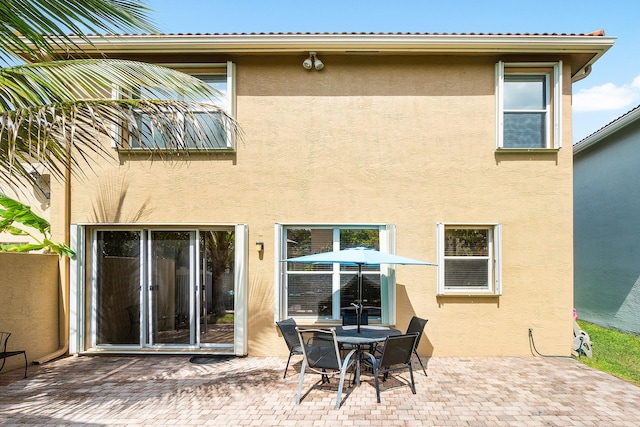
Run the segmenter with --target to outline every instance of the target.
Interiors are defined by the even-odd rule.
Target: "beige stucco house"
[[[418,352],[426,356],[532,356],[528,329],[533,329],[537,348],[547,354],[571,354],[573,297],[571,101],[572,82],[587,76],[593,64],[613,45],[614,39],[601,32],[587,34],[212,34],[128,35],[95,39],[95,47],[105,56],[158,63],[197,75],[226,94],[221,104],[242,127],[238,138],[221,132],[209,148],[165,160],[139,149],[135,139],[120,149],[105,142],[111,154],[81,180],[72,180],[68,188],[52,182],[51,219],[58,238],[68,238],[78,254],[63,281],[69,300],[69,348],[71,353],[223,353],[241,355],[287,355],[287,349],[273,322],[293,316],[300,325],[338,326],[342,308],[353,302],[354,269],[337,265],[307,265],[282,262],[287,258],[356,245],[437,263],[437,267],[403,265],[370,267],[365,270],[365,305],[369,305],[369,322],[405,328],[412,315],[430,319]],[[190,133],[177,118],[176,132]]]

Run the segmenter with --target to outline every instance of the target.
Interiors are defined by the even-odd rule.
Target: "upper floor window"
[[[457,294],[470,295],[501,295],[501,262],[500,249],[501,229],[500,225],[467,225],[445,224],[439,223],[438,228],[438,276],[437,291],[438,295],[453,295]]]
[[[129,129],[128,148],[133,150],[152,147],[157,150],[168,150],[174,148],[185,148],[195,150],[228,150],[234,148],[233,134],[221,111],[232,117],[234,116],[234,99],[233,64],[230,62],[222,65],[202,66],[195,68],[180,68],[180,70],[199,78],[216,91],[218,95],[215,99],[189,99],[193,104],[188,113],[178,113],[169,109],[160,107],[155,114],[151,114],[135,112],[137,130]],[[165,100],[188,101],[177,94],[170,96],[162,95],[148,87],[141,87],[138,96],[152,99]],[[165,134],[167,130],[166,121],[171,121],[170,129],[172,133],[169,138]]]
[[[507,63],[499,62],[496,67],[497,133],[497,149],[521,149],[528,150],[561,148],[561,85],[562,63]]]

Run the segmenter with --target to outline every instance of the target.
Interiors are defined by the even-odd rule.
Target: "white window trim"
[[[249,254],[248,233],[248,226],[245,224],[235,224],[235,260],[243,261],[234,263],[234,286],[235,290],[234,295],[234,351],[236,356],[246,356],[248,352],[248,299],[249,301],[247,262]]]
[[[85,330],[83,326],[85,321],[84,305],[85,297],[84,291],[85,287],[85,249],[86,242],[85,227],[73,224],[70,228],[70,245],[76,254],[76,257],[70,258],[69,264],[69,354],[76,354],[84,350]]]
[[[159,65],[169,68],[176,68],[189,70],[189,74],[195,76],[212,74],[201,70],[216,68],[220,69],[225,68],[227,80],[227,93],[226,93],[228,109],[224,111],[234,119],[236,116],[236,66],[231,60],[225,63],[190,63],[184,64],[172,63]],[[111,128],[112,135],[111,148],[128,152],[147,151],[146,149],[134,147],[119,148],[117,141],[123,140],[122,130],[115,123]],[[227,129],[226,148],[220,148],[192,149],[196,151],[235,151],[236,147],[236,134],[229,128]],[[118,88],[112,88],[112,98],[116,99],[122,96]],[[157,148],[153,151],[165,151],[161,148]]]
[[[495,89],[496,109],[496,150],[513,151],[547,151],[562,148],[562,61],[554,62],[510,63],[499,61],[496,65]],[[515,69],[519,68],[535,69],[553,68],[553,86],[547,85],[547,99],[550,104],[546,107],[551,110],[551,114],[547,114],[546,119],[546,148],[512,148],[504,147],[504,134],[503,130],[504,122],[504,83],[505,69]],[[542,71],[539,73],[528,71],[524,74],[538,75],[549,74]],[[552,130],[549,122],[553,117],[553,125]]]
[[[394,224],[330,224],[324,223],[320,224],[306,223],[297,224],[291,223],[276,223],[274,229],[274,323],[289,317],[296,317],[287,315],[286,298],[286,261],[286,245],[282,244],[286,241],[285,229],[289,227],[315,227],[338,228],[361,227],[378,227],[380,232],[380,238],[379,242],[381,251],[395,254],[395,235],[396,229]],[[396,321],[396,290],[395,269],[394,265],[380,265],[381,283],[381,323],[385,325],[393,325]],[[319,323],[327,323],[332,321],[315,318],[305,317],[300,319],[304,322],[315,321]]]
[[[502,295],[502,225],[498,223],[437,223],[437,296],[498,296]],[[445,287],[445,258],[444,253],[445,227],[491,228],[492,232],[492,252],[493,272],[488,290],[471,290],[463,288]]]

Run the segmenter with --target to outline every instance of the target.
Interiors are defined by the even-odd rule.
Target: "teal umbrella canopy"
[[[435,264],[415,259],[382,252],[377,250],[363,247],[357,247],[336,251],[326,252],[282,260],[285,262],[292,262],[318,264],[324,264],[339,263],[342,265],[353,265],[358,267],[358,304],[353,304],[356,306],[358,314],[357,319],[357,329],[360,333],[360,328],[362,312],[362,287],[363,281],[362,270],[362,266],[367,265],[395,264],[408,265],[418,265],[435,266]]]
[[[373,249],[360,247],[321,253],[293,258],[285,260],[287,262],[312,263],[339,263],[345,265],[372,265],[391,264],[414,265],[422,265],[435,266],[435,264],[415,259],[387,253],[382,252]]]

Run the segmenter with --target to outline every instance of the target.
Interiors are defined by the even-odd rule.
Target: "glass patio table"
[[[359,333],[356,325],[350,325],[348,326],[340,326],[335,328],[337,342],[341,344],[348,344],[356,347],[356,372],[354,380],[356,385],[360,385],[360,366],[363,353],[377,343],[385,341],[388,336],[402,335],[401,331],[391,327],[371,325],[361,325]]]

